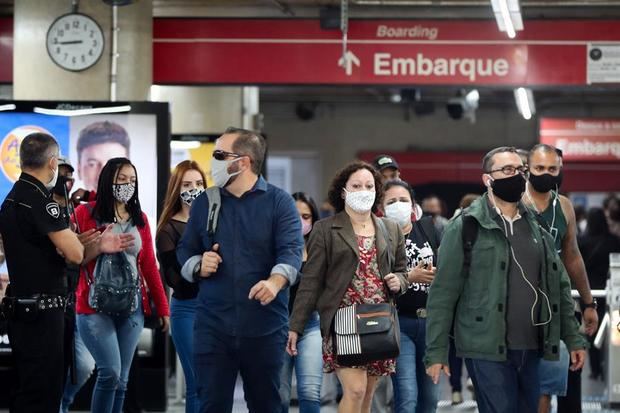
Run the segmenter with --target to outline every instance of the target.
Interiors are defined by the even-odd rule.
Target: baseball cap
[[[388,155],[378,155],[380,156],[376,157],[372,164],[375,169],[379,171],[382,171],[383,169],[390,168],[399,169],[398,163],[394,160],[394,158]]]
[[[65,166],[69,168],[71,172],[74,172],[74,168],[66,158],[62,157],[58,157],[58,166]]]

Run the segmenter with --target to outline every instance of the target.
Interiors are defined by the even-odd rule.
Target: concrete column
[[[112,17],[112,7],[99,0],[80,0],[79,5],[79,12],[90,16],[103,28],[105,39],[105,47],[102,57],[94,66],[81,72],[70,72],[59,67],[49,58],[46,48],[46,34],[49,27],[56,18],[71,11],[71,2],[67,0],[20,0],[15,2],[14,11],[14,69],[13,98],[22,100],[110,100]],[[119,27],[117,93],[117,100],[146,100],[152,80],[152,0],[141,0],[133,5],[118,7]]]
[[[259,108],[259,87],[235,87],[217,86],[213,87],[193,86],[164,86],[154,85],[151,89],[151,101],[165,101],[170,102],[172,125],[172,134],[220,134],[229,126],[241,127],[256,130],[261,128],[257,123]]]

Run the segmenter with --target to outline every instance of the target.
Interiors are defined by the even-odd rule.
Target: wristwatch
[[[584,303],[582,302],[584,301],[580,301],[581,310],[582,312],[587,308],[591,308],[595,310],[599,307],[598,306],[596,298],[593,298],[592,302],[588,304]]]

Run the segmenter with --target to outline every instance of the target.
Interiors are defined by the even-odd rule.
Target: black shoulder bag
[[[400,354],[400,331],[397,311],[391,295],[388,289],[389,302],[376,304],[356,304],[338,309],[334,319],[334,333],[333,338],[337,364],[344,366],[360,366],[374,361],[395,358]],[[394,258],[390,246],[390,240],[384,223],[380,217],[378,221],[381,232],[386,241],[388,256],[388,265],[391,272],[393,268]]]

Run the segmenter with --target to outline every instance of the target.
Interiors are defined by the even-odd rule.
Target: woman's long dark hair
[[[295,201],[299,201],[305,203],[309,207],[312,217],[312,222],[313,226],[319,219],[318,209],[315,202],[312,197],[307,194],[303,192],[297,192],[292,194],[292,196]]]
[[[134,225],[142,229],[145,225],[143,217],[138,195],[138,178],[136,169],[129,159],[120,157],[110,159],[105,165],[102,170],[99,177],[97,189],[97,198],[92,214],[93,218],[102,223],[110,223],[115,222],[115,206],[116,200],[113,194],[113,185],[120,169],[126,165],[130,165],[136,172],[135,192],[130,200],[126,203],[126,208]]]

